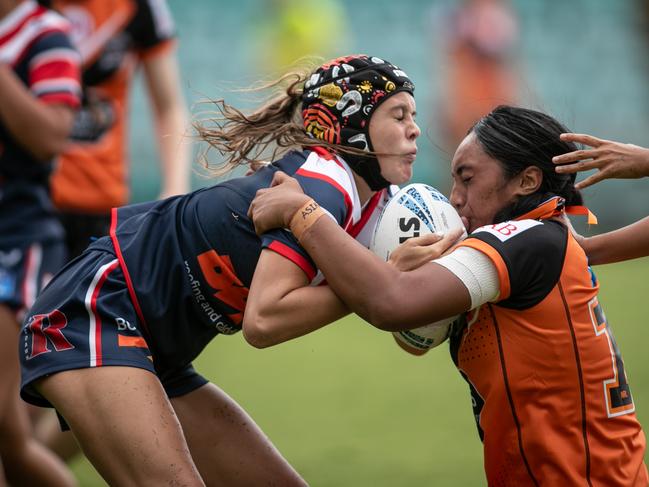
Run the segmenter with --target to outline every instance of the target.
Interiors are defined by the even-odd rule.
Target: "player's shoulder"
[[[538,220],[532,219],[525,219],[521,220],[510,220],[494,224],[486,225],[475,229],[469,236],[469,238],[475,238],[491,242],[498,242],[501,244],[527,244],[533,242],[537,245],[544,243],[551,243],[565,240],[567,229],[561,222],[551,219]]]
[[[33,2],[24,2],[15,10],[9,18],[5,19],[2,25],[2,30],[8,33],[0,39],[0,44],[7,54],[6,60],[13,64],[29,55],[33,55],[45,49],[69,45],[68,34],[70,30],[70,23],[62,16]]]
[[[548,262],[553,261],[562,262],[567,248],[567,227],[557,220],[549,219],[539,220],[525,219],[507,221],[478,228],[471,233],[463,244],[489,253],[488,247],[493,249],[508,261],[513,262],[530,262],[536,260]]]

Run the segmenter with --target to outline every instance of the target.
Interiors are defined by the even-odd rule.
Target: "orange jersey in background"
[[[72,22],[72,38],[82,56],[84,92],[84,105],[75,122],[71,144],[62,156],[52,178],[52,197],[57,207],[63,210],[85,213],[107,213],[111,207],[127,204],[129,193],[127,135],[128,99],[130,85],[139,62],[173,46],[173,22],[164,2],[151,0],[55,0],[52,5]]]

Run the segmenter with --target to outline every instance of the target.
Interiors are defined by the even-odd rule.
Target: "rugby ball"
[[[380,215],[371,240],[370,249],[383,260],[387,261],[392,251],[408,239],[428,233],[443,233],[456,228],[464,228],[461,218],[445,196],[434,188],[426,184],[414,183],[402,188],[387,202]],[[420,355],[444,342],[448,338],[452,323],[459,317],[453,317],[418,328],[394,333],[395,338],[401,347],[413,354]]]

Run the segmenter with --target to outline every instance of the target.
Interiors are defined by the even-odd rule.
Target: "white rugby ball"
[[[380,215],[372,237],[370,248],[375,254],[387,261],[391,253],[396,247],[410,238],[419,236],[429,233],[445,233],[451,229],[460,228],[464,230],[464,226],[459,215],[444,195],[434,188],[428,185],[419,183],[413,183],[401,189],[387,202]]]
[[[383,209],[373,233],[370,249],[383,260],[387,261],[392,251],[407,239],[430,233],[443,233],[456,228],[464,228],[461,218],[445,196],[434,188],[425,184],[415,183],[404,187],[389,200]],[[448,337],[452,323],[459,317],[456,316],[414,329],[393,333],[401,346],[413,354],[422,354],[444,342]]]

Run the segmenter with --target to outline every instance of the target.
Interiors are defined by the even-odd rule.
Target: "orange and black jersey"
[[[648,480],[644,463],[645,437],[634,412],[635,408],[620,353],[597,296],[598,284],[582,249],[563,224],[547,217],[553,215],[551,210],[542,220],[541,212],[524,219],[486,226],[474,231],[461,245],[480,250],[492,260],[498,271],[500,294],[496,302],[485,304],[466,314],[466,323],[451,337],[451,354],[461,373],[469,383],[479,432],[484,445],[486,475],[490,486],[538,485],[547,486],[647,486]]]
[[[128,98],[135,71],[142,61],[166,54],[175,46],[175,26],[166,2],[160,0],[52,0],[52,6],[71,21],[73,40],[82,57],[84,94],[81,106],[71,135],[72,143],[64,153],[52,177],[52,198],[58,208],[72,212],[104,214],[109,212],[111,207],[127,204],[129,179],[127,140]]]

